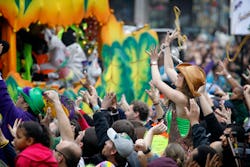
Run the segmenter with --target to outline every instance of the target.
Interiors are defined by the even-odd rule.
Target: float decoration
[[[135,99],[140,99],[147,102],[147,95],[144,90],[150,87],[148,83],[151,78],[149,61],[149,57],[145,52],[152,44],[156,45],[158,42],[157,34],[146,26],[136,31],[129,34],[125,34],[123,28],[123,23],[117,21],[112,11],[109,7],[109,0],[66,0],[62,2],[55,0],[27,1],[23,0],[16,1],[0,2],[0,12],[7,21],[13,32],[12,32],[5,38],[11,43],[11,47],[15,47],[15,40],[10,40],[11,38],[15,39],[15,32],[22,28],[28,29],[31,23],[35,23],[48,26],[49,27],[56,27],[60,26],[64,28],[81,23],[82,19],[94,18],[99,24],[99,31],[96,35],[98,38],[97,42],[98,52],[103,63],[103,74],[96,84],[98,92],[103,96],[106,91],[114,91],[118,94],[118,100],[124,92],[129,102]],[[14,64],[16,64],[15,50],[12,48],[6,56],[12,60],[12,63],[7,63],[7,70],[4,72],[8,72],[12,70],[16,71]],[[77,95],[79,89],[74,89],[74,91]],[[9,29],[10,30],[8,27],[1,30]]]

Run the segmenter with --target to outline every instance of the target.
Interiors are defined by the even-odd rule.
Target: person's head
[[[224,131],[223,134],[223,135],[219,138],[223,140],[224,139],[226,138],[224,137],[230,137],[230,138],[232,142],[236,142],[235,138],[236,140],[237,138],[237,142],[239,142],[243,143],[245,140],[245,129],[241,126],[237,124],[229,124]]]
[[[112,128],[118,133],[124,133],[124,132],[128,134],[129,136],[133,141],[134,143],[137,139],[134,126],[133,125],[130,121],[126,120],[122,119],[124,120],[119,120],[115,121],[112,125]]]
[[[177,143],[169,143],[165,150],[163,155],[167,157],[171,158],[177,163],[178,167],[182,167],[184,164],[185,156],[185,152],[181,145]]]
[[[43,109],[45,105],[44,102],[42,91],[39,87],[32,88],[30,87],[26,87],[22,88],[18,87],[18,91],[20,95],[19,96],[17,101],[16,106],[23,109],[24,111],[28,111],[35,115],[41,114],[44,115],[44,113]]]
[[[83,131],[80,131],[78,136],[77,136],[75,140],[78,145],[82,148],[82,156],[85,157],[90,157],[98,153],[99,153],[98,144],[98,140],[96,134],[95,129],[94,127],[90,127]]]
[[[78,144],[72,141],[62,140],[56,147],[54,151],[54,155],[58,163],[59,167],[62,166],[73,167],[77,167],[78,164],[82,154],[81,149]]]
[[[210,146],[210,147],[214,149],[221,158],[223,158],[223,152],[222,154],[223,149],[222,146],[222,142],[220,141],[215,141],[211,143]]]
[[[102,150],[102,155],[103,155],[108,159],[106,160],[111,160],[113,159],[117,164],[121,164],[126,163],[126,158],[133,152],[134,148],[132,139],[125,133],[117,133],[113,128],[109,128],[107,132],[107,134],[110,140],[108,140],[106,141],[103,149]]]
[[[50,141],[51,137],[48,130],[45,126],[41,125],[37,122],[33,121],[23,121],[18,127],[16,132],[16,136],[14,139],[14,145],[17,150],[21,151],[27,147],[31,145],[36,143],[40,143],[47,147],[50,147]]]
[[[212,159],[212,158],[216,153],[216,151],[212,148],[206,145],[200,145],[191,152],[191,157],[193,161],[197,162],[199,166],[205,166],[208,154],[210,155],[210,159]]]
[[[0,41],[0,56],[1,56],[9,50],[9,43],[7,41],[1,40]]]
[[[204,71],[199,66],[190,64],[188,63],[182,63],[176,66],[177,72],[179,72],[178,77],[176,83],[175,83],[177,88],[184,92],[188,90],[189,93],[186,92],[185,94],[191,97],[191,98],[200,96],[199,92],[198,94],[198,89],[205,84],[206,79],[206,75]],[[187,86],[184,85],[187,84]],[[184,76],[184,80],[183,79]],[[185,80],[185,82],[183,81]],[[186,89],[187,88],[189,89]]]
[[[232,100],[242,100],[244,97],[244,93],[243,95],[244,91],[242,87],[236,87],[232,90],[232,94],[230,98]]]
[[[129,110],[125,111],[126,118],[129,120],[135,120],[146,121],[148,117],[149,112],[149,108],[147,104],[141,101],[137,100],[136,100],[131,103],[130,108]]]
[[[144,126],[142,122],[134,120],[130,120],[130,121],[133,125],[134,126],[137,139],[143,139],[146,131],[147,131],[146,127]]]

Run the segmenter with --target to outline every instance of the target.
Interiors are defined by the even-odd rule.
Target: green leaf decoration
[[[15,103],[18,97],[18,93],[17,89],[18,85],[16,80],[11,76],[9,76],[9,78],[8,76],[6,80],[5,80],[9,94],[11,98]]]
[[[88,5],[88,0],[84,0],[84,7],[85,13],[87,11]]]
[[[69,89],[64,90],[63,95],[64,95],[72,100],[76,100],[77,95],[75,94],[74,90],[73,90],[69,88]]]
[[[23,74],[23,78],[29,81],[31,81],[31,68],[33,63],[32,54],[32,46],[29,44],[25,44],[24,47],[24,52],[25,60],[24,65],[25,73]]]
[[[15,0],[15,3],[18,9],[20,10],[20,5],[19,0]]]
[[[106,92],[114,91],[117,94],[118,100],[120,99],[122,94],[125,94],[126,98],[129,103],[134,100],[137,99],[147,102],[148,98],[147,94],[145,93],[145,89],[149,89],[149,82],[151,79],[151,74],[149,62],[150,60],[149,56],[145,52],[145,50],[148,50],[152,45],[156,45],[158,42],[158,40],[151,36],[148,32],[144,32],[138,37],[138,42],[134,36],[127,37],[122,44],[116,41],[111,45],[113,46],[104,45],[102,49],[102,54],[104,70],[101,79],[101,85],[97,87],[97,91],[102,98]]]
[[[25,0],[24,3],[24,14],[25,14],[27,10],[30,5],[30,3],[33,1],[31,0]]]

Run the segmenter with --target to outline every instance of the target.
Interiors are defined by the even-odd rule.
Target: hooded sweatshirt
[[[16,161],[16,167],[24,167],[22,166],[29,167],[58,167],[58,164],[53,154],[52,150],[51,150],[47,147],[46,147],[39,143],[36,143],[26,148],[17,156]]]

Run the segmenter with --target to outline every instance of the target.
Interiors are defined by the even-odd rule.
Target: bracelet
[[[143,155],[144,153],[145,155],[151,152],[151,148],[149,146],[146,151],[143,151]]]
[[[154,106],[159,105],[159,102],[155,103],[153,103]]]
[[[228,79],[232,78],[233,77],[229,74],[225,77]]]
[[[154,65],[158,65],[158,63],[156,62],[152,62],[151,61],[150,66]]]
[[[100,110],[100,108],[98,104],[94,106],[93,107],[94,112],[96,112]]]

